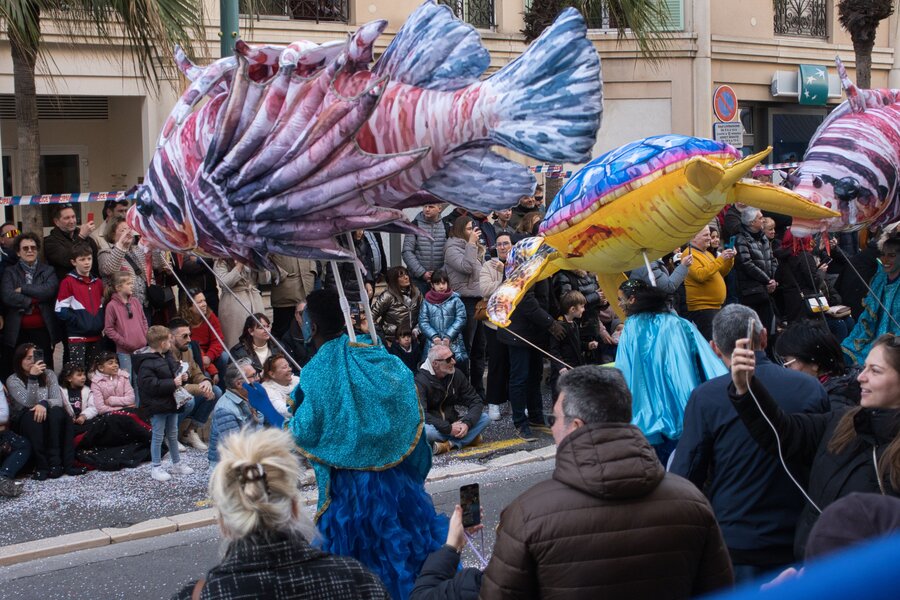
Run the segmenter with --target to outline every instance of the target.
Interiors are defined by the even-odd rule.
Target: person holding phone
[[[736,253],[733,247],[733,242],[726,243],[726,247],[718,257],[710,252],[711,236],[711,228],[707,225],[697,233],[691,241],[686,252],[692,258],[684,282],[688,312],[687,318],[694,323],[706,340],[712,340],[712,321],[722,306],[727,294],[725,279],[733,267]]]
[[[50,478],[58,478],[64,475],[82,475],[86,469],[74,465],[74,415],[71,405],[63,395],[55,373],[47,367],[41,352],[34,344],[26,343],[17,347],[13,356],[14,373],[6,380],[12,403],[12,421],[14,429],[31,442],[33,459],[35,467],[33,478],[40,481]]]
[[[462,491],[472,486],[462,486],[461,491],[461,504],[456,505],[450,519],[450,523],[446,541],[443,546],[429,555],[421,569],[409,598],[411,600],[478,600],[483,574],[481,570],[473,567],[459,568],[462,552],[469,537],[483,530],[484,526],[480,521],[480,511],[477,523],[472,524],[465,521],[465,508],[461,505],[464,500]],[[472,484],[477,491],[478,484]]]
[[[41,245],[40,238],[33,233],[28,232],[16,236],[12,250],[18,255],[18,262],[12,267],[5,269],[0,287],[0,298],[5,309],[3,335],[4,355],[8,357],[13,355],[16,347],[29,343],[42,350],[47,368],[53,370],[53,349],[61,336],[60,328],[54,312],[59,283],[53,269],[39,260]],[[7,360],[2,365],[4,377],[14,372],[14,365]]]

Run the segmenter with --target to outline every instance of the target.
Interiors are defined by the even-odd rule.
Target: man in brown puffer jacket
[[[687,598],[732,585],[732,565],[712,510],[702,493],[685,479],[666,473],[643,434],[631,424],[631,394],[619,370],[585,365],[565,373],[559,380],[560,395],[554,407],[553,434],[558,446],[553,478],[531,488],[503,510],[492,558],[483,577],[481,599],[517,598],[570,599],[594,598],[663,599]]]

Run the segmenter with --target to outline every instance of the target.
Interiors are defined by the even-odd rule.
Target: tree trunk
[[[39,127],[35,80],[35,71],[38,48],[36,41],[32,42],[25,36],[10,30],[9,34],[14,72],[14,84],[17,132],[17,169],[20,174],[20,196],[40,193],[39,185],[40,147]],[[40,206],[21,206],[23,231],[32,231],[42,236],[43,227]]]
[[[874,39],[858,41],[853,42],[855,55],[856,71],[856,86],[862,89],[871,89],[871,83],[872,52],[874,45]]]

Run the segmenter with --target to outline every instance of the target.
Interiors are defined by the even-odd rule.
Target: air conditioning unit
[[[792,71],[774,71],[770,87],[772,97],[779,98],[798,98],[800,90],[799,87],[799,70]],[[842,90],[840,82],[840,78],[836,75],[828,73],[828,99],[840,99],[842,96]]]

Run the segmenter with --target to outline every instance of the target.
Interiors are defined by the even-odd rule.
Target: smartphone
[[[44,361],[44,355],[43,350],[35,348],[33,351],[33,362],[36,364]]]
[[[87,221],[85,222],[93,222],[94,220],[94,214],[93,212],[89,212],[87,215]]]
[[[736,241],[736,237],[738,236],[731,236],[725,244],[723,249],[732,249],[735,247]]]
[[[481,523],[480,493],[478,484],[474,483],[460,487],[460,505],[462,508],[462,513],[463,517],[462,524],[464,528],[472,527]]]
[[[746,336],[749,341],[749,349],[755,350],[757,346],[756,332],[757,328],[757,324],[755,319],[751,317],[748,319],[747,334]]]

